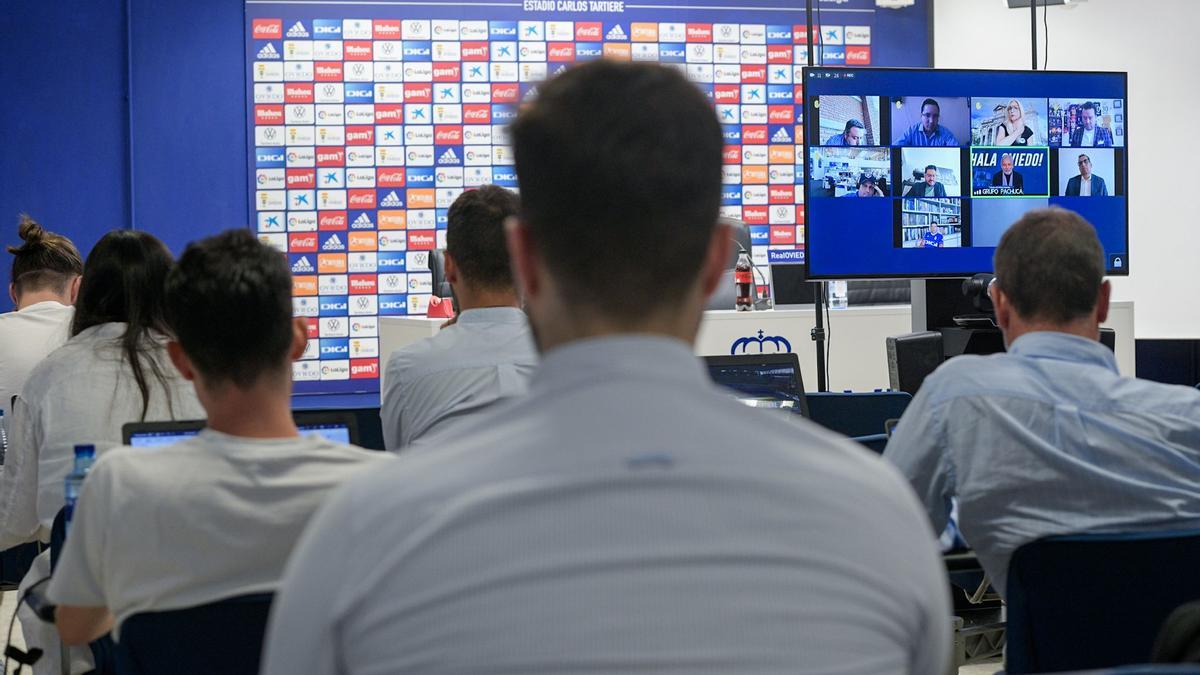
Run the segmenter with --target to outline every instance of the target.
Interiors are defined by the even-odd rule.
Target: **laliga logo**
[[[765,353],[765,345],[769,343],[775,345],[775,353],[791,353],[792,350],[790,342],[782,336],[764,336],[764,330],[757,330],[757,337],[752,336],[739,338],[732,343],[730,351],[731,356],[740,353],[749,353],[749,344],[758,344],[759,348],[758,353]]]

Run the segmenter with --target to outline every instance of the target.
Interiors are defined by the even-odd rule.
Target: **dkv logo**
[[[766,336],[761,328],[755,336],[740,337],[732,342],[730,350],[731,355],[754,353],[792,353],[791,343],[784,336]],[[773,348],[768,351],[768,344]]]

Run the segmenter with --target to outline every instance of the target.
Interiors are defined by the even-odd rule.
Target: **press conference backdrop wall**
[[[0,228],[6,241],[15,241],[15,215],[27,211],[50,228],[71,236],[84,252],[108,229],[130,226],[152,232],[178,253],[189,240],[231,227],[256,226],[247,187],[255,177],[243,148],[255,148],[248,134],[254,103],[249,99],[251,10],[240,0],[187,1],[103,0],[73,6],[17,0],[0,13],[0,32],[7,36],[11,55],[3,64],[3,81],[20,94],[18,104],[0,107],[6,152],[0,155]],[[904,10],[877,10],[872,0],[821,3],[825,63],[857,59],[869,64],[924,66],[930,63],[930,6],[923,0]],[[750,20],[744,12],[710,9],[727,3],[697,0],[671,17],[652,17],[659,22],[803,25],[804,13],[785,1],[754,3],[770,10]],[[390,4],[377,2],[364,6],[336,5],[338,14],[397,18],[414,10],[460,20],[469,9],[452,2]],[[628,9],[593,17],[607,25],[621,24],[623,31],[647,16]],[[870,44],[847,45],[847,26],[868,27]],[[297,9],[276,4],[276,14],[316,17],[316,4]],[[310,387],[312,393],[343,390],[372,391],[368,380],[360,386]],[[574,20],[582,17],[532,12],[533,20]],[[769,224],[762,224],[757,241],[771,241]],[[7,277],[8,265],[0,265],[0,275]]]

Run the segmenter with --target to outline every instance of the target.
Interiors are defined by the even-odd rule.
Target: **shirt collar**
[[[521,309],[514,307],[487,307],[463,310],[459,313],[456,323],[525,323],[527,319],[525,314]]]
[[[531,383],[531,389],[544,390],[567,386],[631,379],[666,381],[676,385],[690,388],[712,386],[707,373],[689,344],[679,339],[659,335],[639,334],[618,335],[580,339],[557,347],[544,354],[542,362]]]
[[[29,305],[19,311],[23,313],[46,311],[59,311],[71,307],[54,300],[47,300]]]
[[[1065,333],[1050,331],[1039,331],[1025,334],[1015,340],[1008,349],[1008,353],[1022,357],[1061,360],[1104,367],[1115,373],[1119,372],[1114,353],[1098,341]]]

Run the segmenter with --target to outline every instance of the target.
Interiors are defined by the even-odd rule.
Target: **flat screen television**
[[[804,159],[805,238],[810,279],[858,279],[956,277],[992,271],[993,250],[1008,227],[1028,210],[1056,205],[1077,212],[1094,225],[1104,248],[1109,275],[1129,274],[1127,73],[814,67],[805,69]]]

